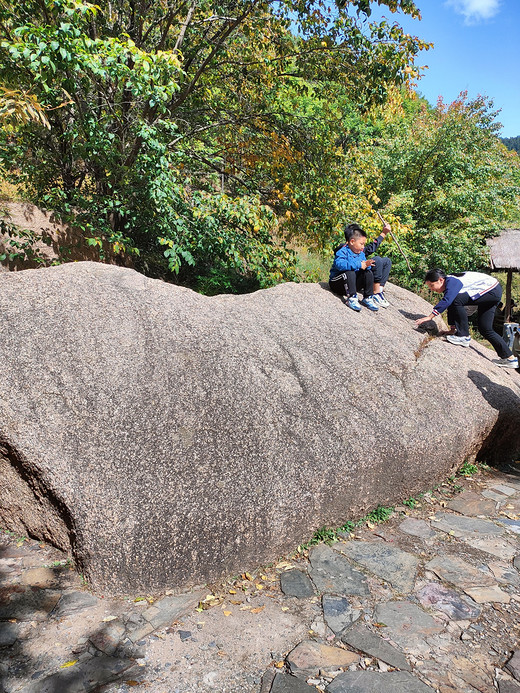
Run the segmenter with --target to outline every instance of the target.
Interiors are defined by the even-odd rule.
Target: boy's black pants
[[[374,283],[379,283],[383,288],[388,280],[391,266],[390,258],[375,256],[375,266],[367,269],[355,271],[353,270],[347,271],[339,275],[329,282],[329,285],[334,294],[351,296],[356,295],[358,291],[362,291],[365,298],[373,294]]]
[[[491,343],[497,354],[501,358],[507,358],[511,356],[512,352],[507,345],[503,338],[493,330],[493,320],[497,306],[502,296],[502,287],[498,285],[490,291],[475,299],[470,298],[468,294],[464,292],[459,294],[448,308],[447,315],[449,325],[455,325],[457,336],[469,336],[469,328],[468,317],[465,306],[477,306],[478,327],[480,334]]]

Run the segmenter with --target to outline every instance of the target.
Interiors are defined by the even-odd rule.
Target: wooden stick
[[[412,272],[412,269],[408,260],[403,250],[402,249],[396,236],[391,230],[390,234],[395,241],[397,245],[399,250],[404,258],[408,267],[409,271]],[[384,226],[386,223],[384,219],[378,210],[375,210],[380,219]]]

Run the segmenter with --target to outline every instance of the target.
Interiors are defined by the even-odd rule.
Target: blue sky
[[[439,95],[448,103],[454,100],[461,91],[467,90],[471,99],[481,94],[493,99],[495,109],[502,109],[496,120],[503,125],[501,136],[510,137],[520,135],[520,0],[414,0],[421,11],[422,21],[413,20],[403,15],[382,10],[373,11],[371,19],[384,15],[390,20],[399,22],[407,32],[435,44],[433,49],[420,54],[418,64],[430,66],[418,84],[418,91],[434,105]]]

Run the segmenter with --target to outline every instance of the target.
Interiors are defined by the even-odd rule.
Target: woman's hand
[[[415,321],[415,325],[418,326],[426,322],[433,320],[433,314],[428,315],[430,316],[426,316]]]

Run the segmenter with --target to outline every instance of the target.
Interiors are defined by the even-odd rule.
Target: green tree
[[[281,93],[306,88],[304,80],[317,84],[336,78],[364,111],[386,99],[389,87],[407,81],[417,54],[424,44],[384,21],[370,26],[363,20],[371,13],[368,0],[351,0],[338,7],[307,0],[272,2],[256,0],[225,0],[216,5],[205,0],[189,4],[165,0],[152,4],[117,1],[97,6],[75,0],[30,0],[22,4],[0,0],[0,82],[35,94],[50,121],[50,131],[29,122],[4,135],[0,156],[5,169],[19,169],[34,201],[56,211],[82,228],[90,244],[101,247],[107,238],[115,252],[133,253],[139,266],[152,275],[169,277],[180,272],[180,279],[193,282],[202,276],[228,288],[263,286],[293,276],[294,256],[284,247],[276,214],[288,200],[273,197],[286,186],[273,179],[270,157],[278,155],[292,166],[300,157],[309,119],[287,111]],[[389,9],[416,14],[418,9],[408,0],[386,0]],[[312,142],[331,146],[332,142],[318,136]]]
[[[517,155],[504,148],[496,134],[499,128],[492,102],[482,96],[470,101],[464,93],[448,106],[441,101],[433,108],[422,101],[407,105],[408,114],[383,127],[371,150],[379,178],[373,182],[386,216],[397,218],[402,226],[403,242],[410,256],[414,270],[414,278],[408,280],[402,261],[395,255],[397,271],[406,282],[418,283],[429,266],[440,266],[452,271],[483,268],[489,263],[484,239],[495,236],[504,225],[518,218],[518,204],[520,192],[520,168]]]

